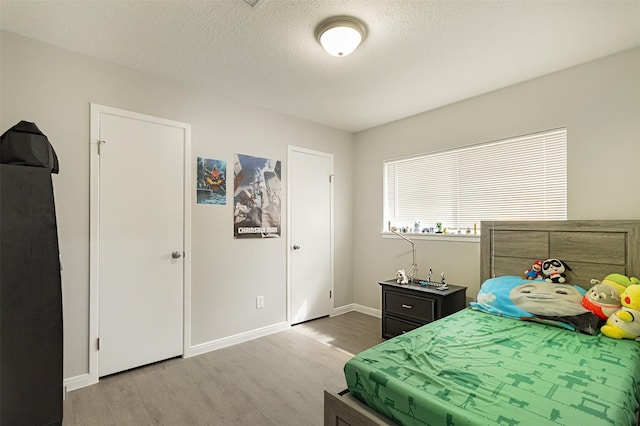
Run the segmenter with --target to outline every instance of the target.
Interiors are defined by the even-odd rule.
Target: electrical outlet
[[[256,299],[256,309],[260,309],[264,307],[264,296],[257,296]]]

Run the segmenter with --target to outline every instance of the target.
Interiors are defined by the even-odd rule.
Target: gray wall
[[[367,185],[356,184],[354,195],[354,303],[380,308],[380,292],[377,285],[379,279],[394,277],[396,269],[411,264],[410,246],[405,241],[381,239],[383,215],[383,160],[451,148],[566,126],[568,130],[568,219],[640,219],[640,48],[625,52],[490,93],[359,133],[355,135],[354,176],[367,176]],[[438,274],[444,270],[450,283],[469,286],[468,296],[475,297],[479,288],[479,243],[435,241],[417,241],[417,264],[422,273],[430,267]],[[534,158],[522,167],[539,167]],[[522,264],[523,271],[530,266]]]
[[[288,144],[334,153],[335,176],[335,308],[352,302],[351,234],[352,202],[352,134],[243,104],[191,87],[182,85],[2,31],[0,66],[0,127],[1,133],[21,120],[34,121],[49,138],[59,156],[61,173],[53,178],[59,227],[60,246],[63,264],[65,339],[65,378],[88,374],[89,273],[89,110],[91,102],[188,123],[192,126],[192,158],[194,185],[196,157],[201,156],[226,160],[232,166],[234,152],[282,160],[283,184],[286,180]],[[232,230],[233,214],[232,201],[225,206],[196,205],[194,191],[192,197],[192,345],[209,342],[286,321],[286,207],[283,206],[283,238],[268,240],[234,240]],[[265,309],[255,310],[255,295],[265,295]],[[216,245],[216,257],[210,254],[212,245]]]

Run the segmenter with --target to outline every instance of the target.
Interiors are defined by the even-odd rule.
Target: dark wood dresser
[[[445,290],[439,290],[432,286],[421,286],[417,284],[397,284],[395,280],[379,281],[382,288],[382,337],[388,339],[416,328],[461,310],[466,306],[466,287],[451,285]]]

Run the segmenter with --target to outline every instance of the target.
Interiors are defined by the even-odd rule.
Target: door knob
[[[175,259],[179,259],[182,255],[180,251],[173,251],[172,254],[172,258]]]
[[[296,244],[293,245],[293,250],[299,250],[300,248],[300,246]]]

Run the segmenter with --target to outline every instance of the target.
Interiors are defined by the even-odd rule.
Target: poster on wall
[[[226,161],[199,157],[197,159],[197,203],[201,204],[226,205]]]
[[[280,237],[281,233],[281,162],[269,159],[239,154],[235,154],[234,163],[234,238],[238,239],[253,238],[267,238]]]

